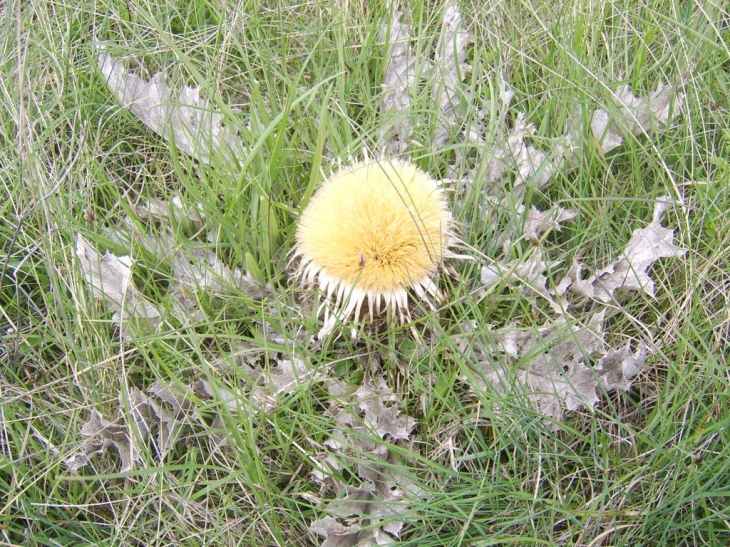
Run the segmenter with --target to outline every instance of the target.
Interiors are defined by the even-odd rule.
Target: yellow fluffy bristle
[[[349,316],[353,309],[359,309],[364,299],[370,300],[371,314],[373,301],[382,299],[387,308],[407,308],[407,288],[412,288],[420,295],[437,295],[431,279],[442,260],[450,239],[451,215],[441,188],[426,173],[409,163],[399,160],[382,160],[355,164],[341,169],[327,179],[301,215],[296,235],[295,255],[301,256],[300,274],[308,284],[316,280],[328,298],[336,296],[335,306],[342,304],[341,315]],[[351,303],[345,304],[344,299],[349,298]]]

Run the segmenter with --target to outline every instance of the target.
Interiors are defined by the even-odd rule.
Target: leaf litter
[[[465,31],[462,22],[462,15],[455,0],[451,0],[446,4],[442,17],[442,26],[435,54],[435,59],[430,79],[436,83],[433,90],[434,103],[438,105],[438,113],[439,117],[433,138],[433,149],[438,150],[448,143],[451,137],[451,133],[454,127],[458,127],[465,113],[461,95],[462,82],[465,75],[471,68],[466,62],[466,48],[472,40],[471,34]]]
[[[225,414],[236,415],[241,412],[275,411],[277,399],[284,394],[290,393],[309,382],[318,381],[322,378],[321,373],[309,367],[304,367],[303,362],[280,359],[270,373],[251,371],[250,381],[238,390],[232,390],[205,380],[198,380],[190,384],[181,385],[157,381],[144,392],[134,387],[130,387],[126,403],[121,402],[115,418],[107,418],[96,410],[92,410],[89,420],[81,427],[80,435],[85,438],[77,452],[64,462],[69,470],[75,472],[91,462],[91,457],[114,447],[120,456],[120,472],[129,471],[135,463],[144,466],[138,440],[144,441],[153,438],[156,454],[161,464],[170,449],[179,441],[183,432],[193,427],[202,428],[211,442],[211,452],[227,446],[227,435],[224,419]],[[125,396],[120,392],[120,400]]]
[[[537,129],[521,111],[509,122],[514,92],[501,72],[497,79],[498,96],[489,101],[469,96],[461,82],[468,71],[466,48],[472,39],[456,3],[448,0],[443,7],[441,32],[432,64],[412,54],[410,29],[396,8],[384,33],[388,47],[382,89],[380,147],[394,154],[407,153],[412,143],[411,94],[416,90],[419,74],[429,74],[436,84],[430,89],[439,111],[433,146],[440,147],[455,135],[460,141],[477,145],[473,156],[458,148],[448,174],[460,183],[455,192],[456,200],[472,185],[481,185],[485,218],[495,206],[516,206],[525,222],[503,239],[505,251],[523,239],[536,246],[525,258],[506,263],[496,260],[481,268],[482,291],[500,282],[525,287],[528,300],[544,300],[556,316],[540,327],[528,330],[512,325],[490,330],[490,340],[484,341],[484,329],[472,321],[460,326],[459,348],[470,363],[462,378],[477,393],[489,388],[504,396],[520,394],[557,430],[566,412],[595,406],[602,391],[628,389],[650,354],[643,340],[631,340],[617,349],[605,343],[605,307],[621,290],[655,292],[649,269],[659,258],[679,257],[687,251],[675,245],[673,231],[659,224],[671,199],[659,199],[651,224],[636,231],[619,259],[583,279],[584,264],[577,262],[555,287],[548,287],[546,272],[559,264],[548,259],[539,244],[543,235],[574,219],[577,212],[555,206],[544,212],[521,204],[528,188],[544,189],[556,175],[577,167],[584,133],[580,111],[568,119],[563,136],[542,139],[541,149],[532,142]],[[204,421],[196,409],[214,399],[229,412],[274,412],[280,399],[307,382],[323,382],[330,395],[328,414],[334,422],[330,438],[313,447],[321,451],[312,479],[338,496],[324,503],[325,516],[311,523],[309,531],[324,538],[323,547],[393,544],[403,528],[402,515],[410,510],[409,500],[422,494],[407,477],[402,463],[388,446],[413,443],[416,421],[400,409],[401,397],[390,389],[378,367],[368,371],[357,388],[332,377],[329,367],[316,371],[303,358],[284,354],[269,371],[258,368],[255,348],[244,348],[236,362],[250,380],[238,391],[202,382],[180,387],[157,382],[144,393],[132,387],[128,404],[134,411],[121,424],[94,411],[80,433],[86,438],[79,453],[66,461],[72,471],[88,463],[90,456],[113,446],[119,453],[123,471],[140,461],[136,440],[154,437],[160,455],[170,449],[190,423],[205,424],[220,448],[226,441],[214,429],[223,425],[219,415]],[[202,162],[209,163],[217,153],[230,162],[246,152],[240,139],[223,125],[222,118],[194,88],[185,88],[175,97],[159,73],[147,82],[127,72],[101,47],[98,66],[118,100],[150,128]],[[181,254],[168,237],[137,233],[132,235],[148,250],[173,256],[171,295],[177,309],[200,319],[195,296],[204,289],[222,297],[234,286],[252,297],[276,297],[272,288],[259,286],[245,272],[225,265],[210,251]],[[604,154],[623,143],[622,129],[637,136],[668,125],[683,108],[684,96],[673,86],[661,84],[646,98],[637,98],[626,85],[616,88],[614,107],[593,111],[586,131]],[[160,320],[161,310],[134,287],[131,274],[132,258],[101,255],[79,235],[77,252],[84,277],[100,300],[117,313]],[[151,202],[137,209],[135,214],[163,222],[175,211],[202,227],[205,217],[193,208],[181,213],[180,203]],[[567,317],[566,311],[582,301],[592,302],[594,312],[584,320]],[[467,120],[467,103],[478,107],[475,116]],[[273,328],[276,344],[286,342],[286,337]],[[496,128],[497,139],[486,139],[489,125]],[[485,176],[475,178],[480,165]]]
[[[410,97],[417,83],[417,57],[410,52],[410,44],[411,38],[409,25],[401,21],[401,12],[392,7],[392,15],[389,28],[384,28],[383,33],[389,46],[387,63],[382,84],[383,96],[380,109],[382,118],[390,120],[381,127],[380,134],[380,140],[385,150],[394,155],[404,152],[410,144],[413,130],[412,122],[409,117]]]
[[[319,468],[312,472],[313,479],[341,496],[328,502],[323,511],[328,515],[310,524],[310,531],[327,538],[322,545],[378,545],[391,544],[404,527],[400,516],[411,510],[409,500],[421,492],[403,473],[403,464],[383,441],[394,443],[413,441],[411,433],[416,425],[416,420],[403,413],[399,408],[400,398],[388,386],[378,365],[370,368],[358,390],[335,378],[328,382],[328,390],[331,396],[329,412],[334,418],[335,426],[332,436],[325,441]],[[344,468],[361,480],[359,486],[346,485],[339,478]]]
[[[172,92],[166,83],[164,73],[157,73],[148,82],[126,71],[122,65],[114,59],[104,46],[100,44],[98,48],[98,66],[108,86],[122,105],[127,108],[148,127],[161,136],[169,140],[181,150],[205,163],[211,163],[217,155],[230,165],[234,165],[238,158],[246,157],[246,150],[240,137],[223,123],[223,115],[213,108],[209,100],[201,98],[199,86],[192,87],[184,86],[175,100]]]
[[[154,328],[161,320],[161,310],[146,298],[134,285],[132,278],[133,259],[128,256],[118,257],[107,251],[104,255],[100,255],[95,249],[84,237],[79,234],[76,241],[76,254],[84,277],[91,287],[96,298],[103,301],[110,309],[114,310],[113,320],[120,323],[125,339],[129,336],[126,330],[129,320],[133,318],[146,323],[150,328]]]
[[[493,345],[474,335],[476,325],[463,325],[464,335],[459,341],[459,349],[468,356],[471,366],[463,378],[477,391],[493,389],[500,396],[522,395],[548,423],[552,430],[559,430],[566,411],[577,411],[583,408],[592,408],[599,400],[599,393],[616,389],[629,390],[632,379],[639,373],[647,358],[647,349],[644,341],[639,341],[635,351],[631,351],[631,342],[619,349],[611,349],[605,345],[603,332],[604,310],[591,316],[586,325],[575,324],[571,325],[558,321],[553,325],[527,331],[518,329],[515,324],[492,332]]]
[[[618,116],[613,116],[603,109],[596,110],[592,117],[590,127],[592,133],[604,154],[623,144],[623,138],[619,129],[617,122],[623,123],[630,133],[634,135],[648,134],[656,125],[662,126],[668,124],[672,117],[683,104],[685,100],[684,94],[677,94],[673,87],[660,82],[655,90],[648,97],[638,98],[632,94],[629,86],[625,84],[618,86],[614,95],[617,102]]]
[[[660,258],[682,257],[687,251],[674,244],[674,231],[660,225],[661,221],[668,205],[675,203],[670,197],[664,197],[657,200],[652,221],[647,227],[635,230],[621,258],[586,279],[581,278],[583,266],[576,261],[561,286],[575,293],[609,303],[618,289],[643,291],[654,297],[654,282],[646,271]]]
[[[603,341],[603,327],[605,308],[593,315],[587,325],[566,325],[564,312],[575,304],[566,297],[570,294],[591,298],[598,306],[612,301],[619,290],[643,291],[650,296],[654,296],[654,283],[647,271],[659,258],[681,257],[687,251],[673,244],[673,231],[660,225],[664,213],[672,200],[665,197],[657,201],[652,221],[647,227],[636,230],[620,258],[587,279],[579,279],[583,266],[577,261],[555,290],[547,289],[545,272],[548,267],[538,246],[528,259],[503,265],[498,262],[482,268],[482,282],[485,289],[500,281],[523,282],[535,296],[543,298],[558,316],[555,324],[530,331],[520,331],[513,325],[493,332],[498,354],[488,350],[472,337],[475,325],[463,325],[464,338],[460,344],[472,363],[475,374],[467,374],[465,378],[482,391],[491,385],[500,395],[522,391],[538,412],[550,420],[552,429],[559,429],[566,409],[570,411],[593,407],[599,400],[597,391],[617,389],[628,390],[632,379],[639,373],[649,355],[644,341],[634,341],[637,350],[631,351],[631,341],[625,347],[616,349],[606,348]],[[590,362],[596,360],[598,365],[590,366]]]

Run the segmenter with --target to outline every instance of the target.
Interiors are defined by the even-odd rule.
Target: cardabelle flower
[[[320,338],[330,332],[338,319],[344,323],[351,318],[360,319],[363,305],[366,300],[369,318],[386,313],[389,321],[399,318],[402,325],[409,317],[409,289],[430,307],[443,297],[433,280],[452,241],[452,217],[443,192],[439,185],[424,172],[410,163],[395,159],[362,161],[343,168],[329,177],[315,194],[301,216],[297,230],[293,257],[301,257],[297,276],[305,286],[318,286],[322,294],[325,316]]]

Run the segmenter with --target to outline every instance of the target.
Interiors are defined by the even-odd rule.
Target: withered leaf
[[[542,234],[553,229],[558,231],[562,230],[560,224],[574,219],[578,215],[576,211],[559,207],[555,207],[543,212],[532,206],[528,212],[524,227],[524,236],[530,241],[537,244]]]
[[[246,151],[242,141],[233,131],[224,125],[222,114],[213,109],[210,101],[200,98],[200,87],[182,87],[175,102],[173,94],[166,84],[163,73],[157,73],[147,82],[133,74],[127,72],[122,65],[114,60],[104,46],[99,46],[98,65],[109,87],[115,94],[122,105],[126,107],[148,127],[163,137],[170,140],[175,146],[199,160],[209,164],[217,155],[230,164],[245,156]]]
[[[172,218],[189,221],[198,225],[202,224],[205,218],[205,214],[199,204],[197,207],[185,205],[179,195],[174,197],[170,200],[151,199],[143,204],[139,204],[134,207],[134,212],[138,219],[143,220],[151,219],[155,220],[168,222]]]
[[[219,296],[230,294],[238,290],[253,298],[260,299],[272,295],[273,291],[269,285],[263,286],[259,283],[249,274],[237,268],[232,269],[226,265],[211,250],[192,249],[185,253],[181,252],[176,253],[173,260],[173,268],[175,287],[185,291],[206,292]]]
[[[382,81],[383,97],[381,104],[382,119],[388,121],[381,126],[380,139],[382,146],[393,154],[403,153],[409,146],[413,130],[413,126],[407,112],[410,105],[410,92],[414,89],[416,82],[417,64],[416,57],[410,53],[410,27],[405,23],[401,22],[402,13],[394,8],[389,28],[384,28],[384,33],[387,37],[389,48],[383,82]]]
[[[131,412],[142,438],[146,439],[156,430],[158,435],[157,446],[158,453],[162,459],[169,449],[177,440],[182,424],[177,417],[153,399],[146,396],[137,388],[133,388],[129,391]]]
[[[618,289],[632,290],[641,290],[654,297],[654,283],[647,271],[657,259],[665,257],[679,257],[685,254],[687,250],[674,245],[674,231],[660,225],[667,203],[672,203],[671,198],[665,197],[659,199],[655,207],[654,218],[647,227],[635,230],[621,258],[595,274],[586,279],[581,279],[582,265],[576,262],[568,274],[570,291],[605,302],[611,301]]]
[[[473,371],[465,376],[470,385],[485,389],[490,386],[499,393],[512,396],[523,393],[537,411],[550,420],[550,428],[558,430],[565,410],[574,411],[583,408],[592,408],[599,400],[597,390],[629,389],[631,380],[643,367],[647,354],[645,345],[640,342],[637,351],[632,353],[629,345],[618,351],[607,349],[604,341],[603,325],[605,309],[593,314],[585,326],[557,325],[530,331],[510,328],[492,333],[501,357],[469,337],[459,344],[463,351],[471,351]],[[471,327],[465,326],[464,333],[474,332]],[[593,360],[599,361],[595,367],[590,364]]]
[[[80,435],[87,438],[82,445],[81,450],[69,458],[64,462],[71,472],[76,472],[80,468],[88,464],[91,456],[100,453],[113,446],[120,455],[120,472],[130,471],[135,462],[142,463],[139,452],[134,445],[132,436],[127,425],[120,425],[105,418],[97,411],[92,409],[89,420],[82,427]]]
[[[640,371],[644,364],[647,356],[647,349],[645,343],[639,342],[636,352],[632,352],[630,343],[620,350],[608,352],[599,362],[595,370],[601,378],[602,387],[607,390],[620,389],[626,391],[630,389],[631,384],[630,380],[636,376]]]
[[[260,402],[265,402],[269,396],[275,399],[282,394],[289,393],[306,383],[319,381],[325,378],[324,370],[320,370],[297,357],[292,357],[292,359],[278,359],[276,365],[267,373],[263,374],[264,380],[264,385],[256,389],[256,399]]]
[[[515,260],[506,265],[498,262],[481,268],[481,280],[484,290],[500,280],[520,283],[531,292],[544,298],[556,313],[561,313],[567,307],[567,303],[558,301],[552,293],[547,289],[547,278],[544,274],[549,267],[557,266],[558,262],[548,265],[543,259],[543,251],[541,247],[535,247],[531,254],[524,260]]]
[[[656,90],[647,97],[637,98],[630,90],[630,86],[623,84],[616,89],[615,95],[620,113],[624,122],[632,134],[637,135],[649,132],[654,124],[665,125],[671,122],[670,116],[676,113],[682,108],[685,98],[684,94],[678,93],[673,87],[660,82],[657,86]],[[614,121],[606,110],[600,109],[595,111],[591,119],[591,130],[602,151],[606,153],[621,145],[623,141],[620,131]]]
[[[362,384],[356,390],[339,380],[328,381],[328,388],[331,395],[331,412],[339,426],[324,443],[329,450],[312,474],[313,478],[322,484],[334,487],[335,491],[346,491],[345,497],[330,502],[326,509],[330,514],[345,519],[354,515],[356,521],[376,525],[382,522],[379,528],[373,528],[363,540],[359,527],[339,535],[326,535],[333,541],[366,541],[366,545],[390,543],[394,540],[387,534],[397,537],[404,525],[398,517],[409,509],[409,497],[419,495],[419,489],[405,477],[404,467],[385,444],[375,442],[377,438],[389,438],[392,442],[408,439],[416,421],[398,410],[399,398],[388,386],[380,371],[371,369],[366,375]],[[343,486],[336,477],[338,471],[352,466],[362,481],[361,487]],[[347,529],[337,521],[339,527],[332,528],[339,532]],[[333,521],[325,521],[334,526]]]
[[[363,424],[382,438],[389,434],[394,440],[407,439],[416,422],[414,419],[402,414],[397,405],[398,398],[394,395],[381,376],[376,376],[374,380],[371,376],[366,376],[364,383],[354,392],[353,397],[358,409],[363,413]]]
[[[364,529],[358,524],[354,524],[346,526],[340,524],[338,520],[332,517],[328,517],[312,522],[309,529],[310,531],[326,538],[320,547],[374,547],[384,545],[394,545],[394,540],[377,528],[373,529]]]
[[[453,128],[459,128],[463,124],[465,112],[462,103],[461,81],[470,67],[465,64],[466,49],[471,40],[471,35],[462,28],[462,15],[457,3],[452,0],[445,5],[442,17],[442,26],[436,53],[432,74],[434,85],[433,91],[434,101],[439,107],[438,124],[434,132],[433,141],[433,147],[436,151],[448,143]]]
[[[118,312],[113,317],[115,321],[120,321],[124,332],[129,318],[134,318],[145,322],[152,328],[160,322],[160,312],[156,306],[150,302],[133,286],[131,269],[133,261],[129,256],[118,257],[109,252],[100,256],[87,240],[79,234],[76,243],[76,252],[83,275],[92,288],[96,297],[104,301],[109,308]]]
[[[525,112],[519,112],[515,121],[514,126],[507,139],[507,149],[511,158],[516,175],[513,193],[519,196],[523,191],[526,184],[531,183],[538,189],[546,186],[557,170],[557,165],[563,157],[556,157],[550,158],[544,152],[525,142],[525,138],[534,134],[536,130],[534,124],[525,124]],[[559,148],[554,148],[556,152],[563,151]]]

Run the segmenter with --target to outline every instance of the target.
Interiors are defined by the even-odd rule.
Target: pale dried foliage
[[[442,17],[442,25],[438,44],[436,49],[434,65],[431,74],[431,78],[435,83],[433,91],[434,103],[438,105],[438,118],[432,144],[435,150],[439,150],[450,141],[452,130],[459,125],[465,114],[461,85],[464,75],[472,68],[465,63],[467,46],[471,41],[471,35],[463,29],[462,15],[456,2],[452,0],[446,4]]]
[[[475,325],[464,325],[465,335],[461,342],[462,348],[474,365],[474,375],[467,374],[481,388],[491,386],[500,394],[522,391],[539,413],[550,419],[553,428],[558,429],[565,409],[574,411],[583,407],[592,408],[599,400],[596,392],[629,388],[631,379],[639,372],[647,357],[647,348],[642,340],[635,340],[636,352],[631,351],[631,341],[618,350],[604,346],[603,331],[605,308],[593,314],[587,324],[567,323],[568,311],[576,304],[575,298],[588,297],[600,305],[615,301],[617,291],[642,291],[653,297],[654,283],[647,271],[658,259],[665,257],[680,257],[687,251],[673,244],[673,231],[660,225],[665,210],[672,201],[668,198],[660,198],[655,207],[653,219],[647,227],[635,230],[627,246],[618,259],[586,279],[581,279],[582,264],[576,261],[566,276],[552,289],[548,288],[545,273],[550,265],[543,260],[543,252],[538,246],[528,259],[504,265],[498,262],[482,268],[482,282],[484,290],[500,282],[522,283],[528,290],[527,296],[545,301],[556,314],[555,322],[535,331],[520,331],[515,324],[494,332],[497,353],[488,350],[469,335]],[[596,360],[598,364],[592,367],[586,363]]]
[[[493,333],[494,345],[481,343],[479,339],[467,331],[458,343],[472,364],[464,379],[480,390],[493,389],[500,396],[522,395],[540,415],[544,416],[552,430],[560,429],[565,412],[591,408],[600,401],[599,394],[614,389],[628,390],[632,380],[640,371],[646,361],[647,349],[643,342],[638,342],[636,350],[632,351],[630,342],[618,349],[607,348],[604,339],[603,325],[605,309],[590,316],[585,325],[569,324],[558,321],[553,325],[527,331],[518,329],[514,324]],[[466,330],[474,326],[465,325]]]
[[[169,262],[173,272],[166,297],[171,301],[175,316],[184,320],[205,318],[199,306],[199,298],[203,293],[217,298],[242,292],[251,299],[262,299],[273,295],[271,286],[259,283],[247,271],[224,264],[212,250],[194,249],[183,250],[177,242],[170,226],[170,215],[175,215],[202,227],[203,220],[199,211],[195,210],[186,211],[181,207],[179,198],[175,197],[168,207],[157,199],[134,208],[138,221],[153,218],[160,222],[160,229],[157,233],[143,232],[134,218],[124,217],[119,226],[108,230],[106,234],[109,240],[122,247],[128,248],[140,245],[145,251]],[[92,288],[94,296],[115,312],[111,319],[118,323],[125,339],[131,339],[130,322],[146,331],[153,331],[165,317],[160,304],[153,302],[136,287],[133,280],[134,259],[127,255],[119,257],[108,251],[101,255],[80,233],[77,237],[76,253],[83,276]],[[214,240],[214,234],[209,232],[205,239]],[[83,297],[77,292],[74,297],[77,301]]]
[[[559,207],[553,207],[547,211],[539,211],[535,206],[531,206],[527,214],[523,230],[525,238],[534,245],[539,245],[542,234],[553,230],[560,231],[562,223],[572,220],[577,216],[577,212],[571,209],[566,209]],[[522,211],[525,208],[521,206]]]
[[[647,227],[635,230],[621,258],[585,279],[580,278],[583,266],[576,261],[565,279],[560,284],[561,288],[566,288],[575,293],[609,303],[614,297],[615,292],[620,289],[629,290],[641,290],[654,297],[654,283],[647,271],[658,258],[680,257],[688,251],[674,244],[674,231],[664,227],[660,223],[667,206],[673,203],[670,197],[659,198],[655,206],[653,220]]]
[[[134,464],[145,468],[145,461],[141,456],[143,449],[138,443],[151,440],[160,464],[164,463],[166,455],[184,433],[192,428],[202,429],[206,433],[202,438],[209,441],[209,451],[214,452],[228,445],[225,415],[236,415],[241,412],[250,413],[276,411],[278,398],[304,386],[309,382],[323,379],[322,373],[298,360],[278,359],[275,366],[267,371],[250,368],[239,362],[236,367],[244,370],[249,381],[241,389],[235,390],[225,388],[205,380],[199,380],[189,385],[170,384],[158,381],[151,385],[145,393],[132,386],[127,393],[121,392],[119,409],[114,417],[107,418],[94,409],[80,432],[85,439],[76,453],[64,461],[67,467],[74,472],[91,462],[91,457],[113,447],[120,454],[120,472],[129,471]],[[201,413],[202,408],[208,416],[206,420]]]
[[[318,468],[312,472],[314,480],[341,495],[325,505],[327,516],[312,523],[309,530],[327,538],[322,545],[331,546],[358,545],[380,545],[392,543],[400,534],[403,524],[397,517],[410,510],[409,499],[419,495],[419,489],[406,478],[401,470],[402,464],[381,440],[393,443],[412,440],[411,433],[417,422],[406,415],[399,409],[400,397],[391,391],[382,375],[379,365],[371,365],[363,383],[355,392],[349,385],[337,380],[328,380],[328,389],[331,396],[329,412],[334,418],[334,428],[332,436],[324,442]],[[343,484],[339,478],[344,468],[354,472],[361,482],[357,487]]]
[[[78,234],[76,245],[76,252],[81,270],[97,298],[103,300],[107,306],[115,311],[112,319],[120,323],[123,333],[127,337],[126,326],[130,318],[146,322],[153,328],[161,321],[161,313],[157,306],[144,297],[135,287],[132,278],[133,259],[129,256],[118,257],[108,252],[101,255],[94,249],[84,237]]]
[[[639,98],[633,95],[628,85],[619,85],[615,92],[617,106],[614,117],[602,108],[594,112],[591,121],[591,130],[603,152],[606,153],[621,145],[624,140],[616,122],[625,126],[630,133],[634,135],[646,134],[654,128],[663,126],[670,122],[677,109],[681,107],[685,100],[684,94],[679,94],[670,86],[659,82],[655,91],[647,97]]]
[[[223,115],[214,109],[209,100],[201,98],[199,86],[182,88],[176,98],[165,82],[164,73],[157,73],[148,82],[130,73],[101,46],[99,48],[98,65],[110,88],[122,105],[127,108],[149,128],[170,141],[181,150],[206,163],[211,163],[216,156],[227,163],[232,163],[236,160],[245,157],[245,148],[240,138],[230,128],[223,126]]]
[[[410,53],[410,27],[405,23],[401,22],[401,12],[392,8],[392,16],[389,28],[385,28],[383,33],[389,46],[389,55],[382,84],[383,92],[383,98],[381,104],[381,114],[390,121],[381,128],[380,140],[385,150],[394,155],[404,152],[409,146],[413,130],[413,126],[409,117],[410,95],[413,91],[417,82],[417,70],[416,57]]]

